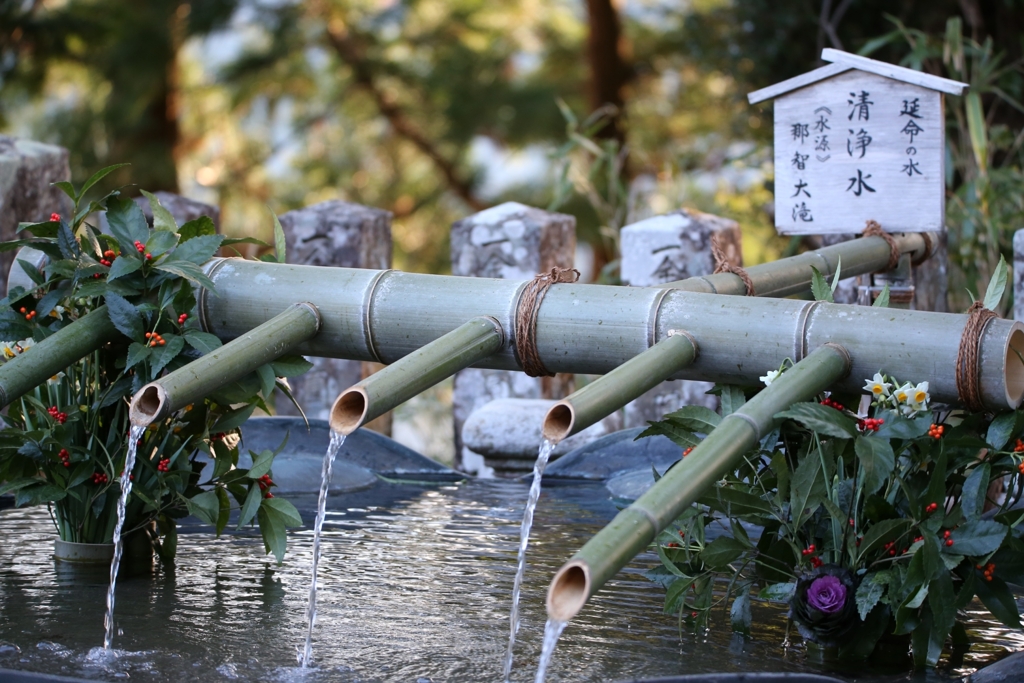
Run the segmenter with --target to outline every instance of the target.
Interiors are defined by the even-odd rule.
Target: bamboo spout
[[[106,307],[102,306],[68,325],[35,345],[27,351],[9,360],[0,367],[0,408],[4,407],[74,363],[119,337],[119,333],[110,321]]]
[[[547,610],[550,618],[566,622],[576,615],[597,590],[655,539],[658,533],[675,519],[739,460],[776,422],[774,416],[794,403],[808,400],[847,374],[851,367],[851,359],[844,347],[834,344],[824,344],[777,378],[772,384],[722,421],[686,458],[675,466],[630,506],[621,512],[558,571],[550,585],[547,598]]]
[[[688,332],[670,329],[668,336],[650,348],[608,373],[598,378],[554,405],[545,416],[542,429],[543,436],[555,444],[575,434],[607,416],[673,375],[694,361],[698,354],[697,344]]]
[[[772,262],[749,267],[745,270],[752,281],[757,297],[782,297],[809,291],[813,266],[827,279],[831,279],[838,268],[844,278],[880,271],[885,268],[890,258],[891,248],[884,238],[877,236],[866,236]],[[708,293],[742,295],[746,293],[745,284],[739,276],[731,273],[720,273],[712,275],[666,283],[655,287]],[[936,233],[896,233],[891,236],[901,253],[909,255],[914,262],[920,262],[931,256],[941,236]]]
[[[197,360],[145,386],[132,399],[129,414],[132,424],[144,426],[167,417],[173,412],[203,397],[224,385],[245,376],[259,367],[293,350],[298,345],[314,337],[319,331],[321,324],[320,312],[311,303],[297,303],[263,324]]]
[[[504,332],[499,322],[492,317],[479,317],[473,319],[430,343],[398,360],[377,373],[341,393],[332,406],[329,420],[332,431],[349,434],[365,423],[381,415],[458,371],[492,355],[504,344]]]

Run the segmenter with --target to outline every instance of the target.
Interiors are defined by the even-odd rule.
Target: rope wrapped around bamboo
[[[537,350],[536,337],[537,322],[540,306],[548,290],[556,283],[576,283],[579,279],[580,273],[577,269],[553,267],[549,272],[536,275],[525,288],[518,304],[515,316],[515,330],[514,335],[516,354],[526,374],[532,377],[551,376],[555,374],[546,368]]]
[[[737,275],[743,281],[746,292],[746,296],[756,296],[756,290],[753,281],[745,269],[739,266],[735,266],[728,260],[720,243],[718,234],[716,233],[711,237],[712,254],[715,264],[714,274],[725,273],[731,273]]]
[[[888,263],[882,272],[893,270],[897,265],[901,256],[901,252],[899,247],[893,237],[888,233],[883,230],[878,222],[874,220],[867,220],[866,227],[862,235],[863,237],[872,236],[878,236],[883,238],[888,244],[890,248],[890,255]],[[931,252],[930,248],[925,251]]]
[[[980,358],[981,340],[989,324],[999,317],[996,313],[984,307],[983,302],[975,301],[967,311],[968,317],[962,333],[956,360],[956,387],[960,399],[969,410],[979,412],[985,408],[982,398]]]

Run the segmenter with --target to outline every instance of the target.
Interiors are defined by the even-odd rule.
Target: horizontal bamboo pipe
[[[0,366],[0,408],[5,407],[66,368],[108,343],[118,338],[120,334],[111,322],[106,307],[102,306],[66,326]]]
[[[761,297],[786,297],[809,290],[813,274],[811,267],[816,268],[828,281],[839,268],[841,277],[851,277],[884,270],[890,258],[891,250],[887,240],[878,236],[866,236],[767,263],[749,267],[746,271],[754,286],[755,294]],[[655,287],[708,293],[741,295],[746,294],[746,286],[738,275],[731,273],[720,273],[661,284]],[[931,256],[940,238],[936,233],[897,233],[890,235],[901,254],[909,254],[914,262],[919,262]]]
[[[852,373],[833,388],[842,392],[860,392],[864,379],[881,370],[907,381],[929,381],[933,401],[957,404],[956,358],[967,315],[890,309],[771,298],[716,295],[668,289],[557,283],[547,291],[537,315],[536,348],[545,366],[553,372],[604,375],[668,336],[669,330],[686,329],[701,349],[700,356],[672,378],[755,385],[758,377],[788,359],[798,361],[826,342],[841,343],[854,357]],[[204,329],[227,341],[265,322],[296,300],[311,300],[323,316],[323,331],[296,350],[302,354],[391,363],[439,338],[475,316],[490,316],[499,322],[510,342],[475,366],[519,371],[515,354],[514,315],[525,283],[506,280],[266,263],[232,258],[212,260],[205,269],[215,284],[217,295],[200,291],[199,319]],[[981,337],[979,365],[983,403],[991,410],[1016,409],[1024,395],[1024,365],[1016,353],[1024,353],[1024,325],[1010,320],[992,320]]]
[[[294,350],[297,345],[314,337],[321,327],[321,317],[315,306],[309,303],[297,303],[289,306],[280,314],[227,344],[143,387],[134,396],[130,405],[129,416],[132,424],[144,426],[167,417],[172,413],[198,400],[222,387],[247,375],[261,366]]]
[[[493,354],[503,345],[505,338],[499,321],[488,317],[477,317],[400,359],[341,393],[332,406],[329,422],[332,430],[347,435],[366,423],[459,371]]]
[[[585,429],[641,395],[694,361],[699,353],[692,336],[683,331],[670,330],[668,337],[606,374],[596,379],[551,407],[545,416],[541,434],[552,443],[556,443]]]
[[[549,588],[546,605],[549,618],[566,621],[575,616],[604,583],[650,544],[656,536],[738,462],[776,422],[775,415],[797,402],[809,400],[847,374],[852,366],[850,356],[844,348],[835,344],[825,344],[788,370],[734,413],[723,418],[720,424],[684,459],[671,469],[644,494],[592,538],[556,574]]]

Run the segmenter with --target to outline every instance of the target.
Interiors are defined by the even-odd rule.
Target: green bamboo
[[[811,267],[816,268],[829,281],[838,268],[842,277],[851,277],[879,271],[885,268],[888,263],[891,251],[888,242],[880,236],[867,236],[829,246],[769,263],[752,266],[746,270],[754,286],[756,297],[786,297],[809,290],[813,274]],[[732,273],[719,273],[711,275],[666,283],[655,287],[716,294],[746,295],[746,286],[740,277]],[[920,233],[897,233],[891,235],[902,254],[909,254],[914,261],[929,256],[929,245],[938,244],[938,235],[930,234],[928,240]]]
[[[543,436],[551,442],[556,443],[590,426],[664,381],[696,359],[698,351],[695,341],[687,332],[672,330],[667,337],[608,373],[596,379],[553,406],[545,416],[542,429]]]
[[[143,387],[133,398],[130,409],[130,421],[136,425],[146,425],[165,418],[175,411],[202,398],[228,383],[238,380],[263,365],[291,352],[300,344],[314,337],[320,329],[321,319],[316,307],[308,303],[298,303],[290,306],[272,319],[195,361]]]
[[[101,306],[78,320],[66,326],[0,366],[0,408],[4,407],[107,343],[118,338],[119,333],[110,321],[106,307]]]
[[[333,431],[349,434],[365,423],[381,415],[453,374],[495,353],[505,343],[501,325],[492,318],[478,316],[432,342],[398,360],[385,368],[341,393],[333,405],[330,415],[330,426]]]
[[[826,344],[792,367],[734,413],[723,418],[720,424],[683,460],[670,470],[646,492],[589,541],[556,574],[549,588],[547,599],[547,611],[551,619],[567,621],[577,614],[587,601],[608,580],[655,539],[658,533],[672,522],[728,471],[776,424],[775,415],[795,403],[808,400],[848,373],[851,366],[850,356],[842,346]]]

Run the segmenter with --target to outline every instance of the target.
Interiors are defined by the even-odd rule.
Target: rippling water
[[[416,487],[381,486],[370,492],[332,496],[324,527],[315,667],[304,673],[293,663],[305,633],[312,530],[291,532],[288,553],[281,568],[265,555],[257,531],[217,539],[197,527],[182,529],[175,569],[118,580],[117,645],[121,654],[114,662],[89,661],[87,652],[103,643],[104,574],[86,580],[56,574],[51,554],[54,531],[44,508],[0,511],[0,642],[0,666],[109,680],[203,680],[475,683],[500,680],[526,484],[471,481],[455,486]],[[707,638],[681,637],[675,617],[662,615],[663,590],[636,574],[657,561],[648,554],[611,582],[564,631],[547,674],[548,682],[597,682],[714,671],[817,671],[798,648],[783,650],[784,612],[772,607],[756,608],[752,639],[732,638],[724,612]],[[616,512],[604,487],[546,488],[537,510],[524,588],[513,681],[533,680],[546,618],[543,605],[547,584],[556,569]],[[971,631],[986,640],[968,653],[962,672],[1024,646],[1024,637],[974,613]],[[316,500],[294,500],[310,524]],[[948,669],[927,678],[947,681],[957,670]],[[895,680],[861,675],[857,680]]]

